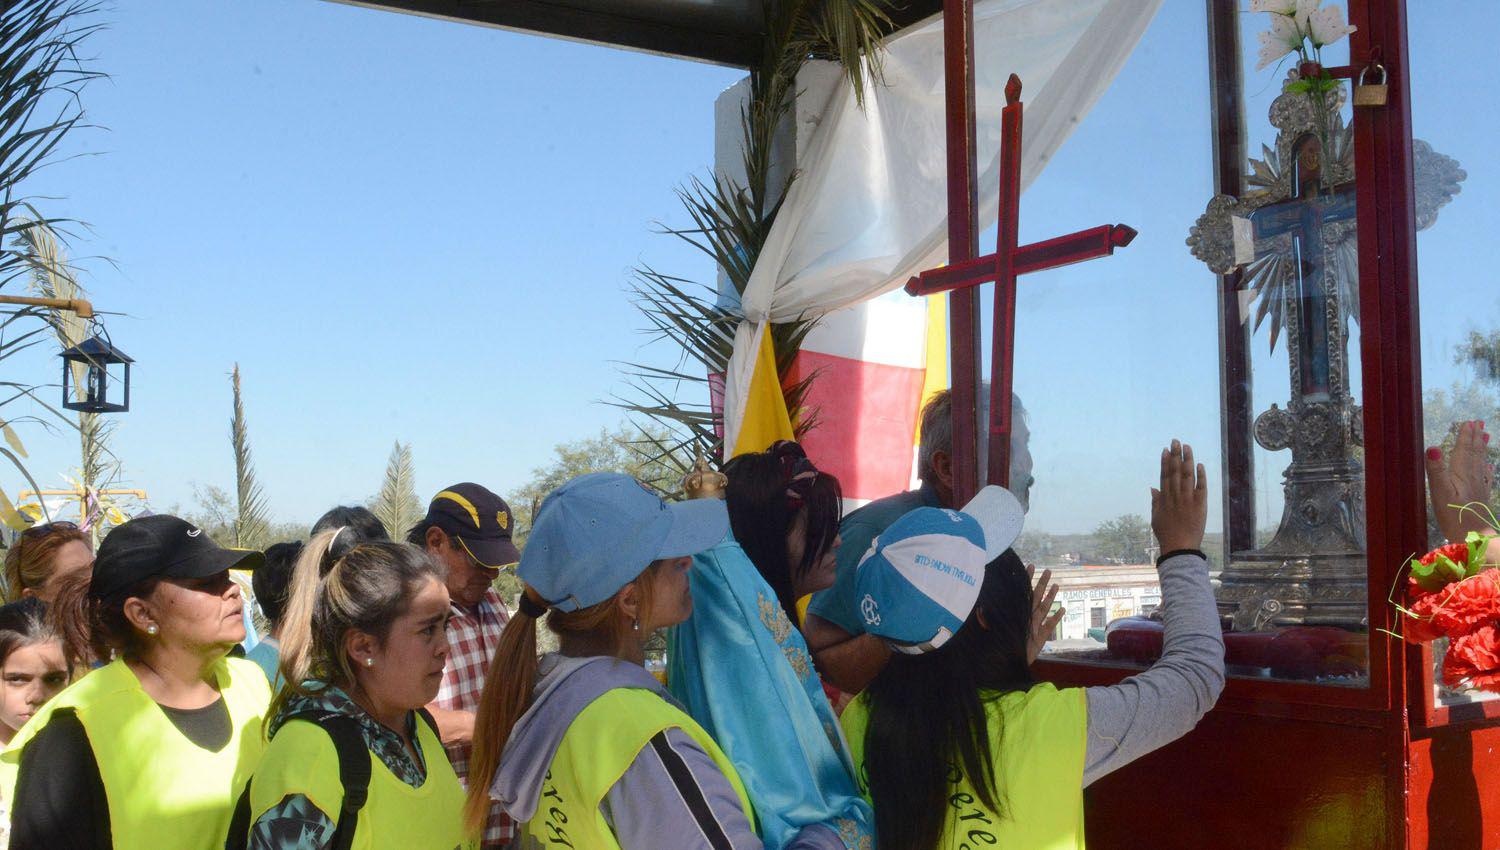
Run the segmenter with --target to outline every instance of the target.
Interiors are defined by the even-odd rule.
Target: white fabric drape
[[[799,166],[799,175],[777,217],[741,300],[745,319],[738,327],[725,390],[726,444],[734,447],[764,323],[815,317],[887,292],[919,271],[947,262],[947,217],[942,22],[940,14],[889,39],[884,59],[885,85],[868,87],[864,111],[856,105],[847,81],[839,82]],[[1026,113],[1022,163],[1022,191],[1030,184],[1114,79],[1159,7],[1162,0],[979,0],[975,7],[975,72],[980,229],[995,224],[998,195],[998,159],[1004,82],[1012,72],[1021,76]]]

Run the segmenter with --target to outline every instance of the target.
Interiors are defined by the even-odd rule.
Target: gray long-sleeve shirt
[[[1208,574],[1208,563],[1196,554],[1182,554],[1167,559],[1159,565],[1165,635],[1162,656],[1150,668],[1113,686],[1087,688],[1088,731],[1083,786],[1188,733],[1215,703],[1224,686],[1224,643]]]

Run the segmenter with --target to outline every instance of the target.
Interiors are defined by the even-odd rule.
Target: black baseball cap
[[[232,568],[252,570],[263,564],[263,554],[257,551],[227,549],[219,546],[201,530],[185,520],[169,515],[152,515],[131,520],[113,529],[101,543],[94,563],[89,595],[96,599],[108,599],[149,578],[207,578]]]
[[[520,559],[519,551],[512,541],[514,518],[509,506],[503,499],[486,488],[474,483],[466,482],[448,487],[433,497],[423,524],[435,525],[457,540],[477,562],[490,569],[499,569],[516,564]]]

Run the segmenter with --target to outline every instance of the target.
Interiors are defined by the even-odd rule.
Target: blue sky
[[[108,322],[115,341],[138,360],[133,405],[114,438],[128,484],[149,489],[155,509],[191,504],[193,484],[231,485],[229,368],[240,363],[259,475],[277,518],[308,521],[332,503],[363,500],[376,490],[392,441],[411,441],[423,494],[464,478],[504,491],[521,483],[557,442],[594,434],[620,417],[598,402],[622,387],[614,362],[640,355],[639,322],[624,293],[630,267],[642,261],[683,277],[710,278],[708,261],[650,229],[656,219],[681,220],[673,186],[711,166],[713,98],[741,75],[730,69],[308,0],[221,3],[157,0],[119,4],[91,48],[110,78],[86,91],[90,119],[108,129],[79,133],[74,151],[98,154],[61,163],[39,177],[33,190],[61,197],[50,209],[91,223],[73,250],[88,257],[86,283],[99,306],[129,312]],[[1023,241],[1117,220],[1137,226],[1142,237],[1115,258],[1031,277],[1022,284],[1017,386],[1030,407],[1038,466],[1032,527],[1077,532],[1124,511],[1144,512],[1157,448],[1173,434],[1195,441],[1217,481],[1218,401],[1213,279],[1182,243],[1211,193],[1202,4],[1169,2],[1112,88],[1023,199]],[[1452,381],[1451,350],[1465,328],[1500,325],[1500,295],[1471,276],[1493,252],[1495,171],[1485,146],[1500,120],[1483,107],[1500,72],[1458,63],[1478,54],[1500,11],[1468,7],[1465,27],[1412,9],[1418,132],[1468,167],[1464,192],[1422,240],[1424,364],[1429,383]],[[1261,140],[1277,73],[1252,71],[1257,19],[1244,21],[1252,142]],[[72,439],[27,432],[34,470],[49,484],[75,463]],[[1264,334],[1256,336],[1257,411],[1285,395],[1284,359],[1266,356]],[[1275,519],[1281,456],[1260,459],[1262,511]],[[56,367],[44,357],[17,363],[50,380]]]

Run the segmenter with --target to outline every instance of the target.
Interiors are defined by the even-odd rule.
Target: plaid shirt
[[[493,654],[508,619],[508,612],[497,591],[491,587],[474,610],[465,610],[456,604],[452,605],[447,630],[449,653],[441,685],[434,703],[440,709],[473,712],[477,710]],[[486,850],[502,847],[513,839],[513,824],[495,802],[492,807],[482,846]],[[444,746],[455,771],[466,787],[472,744],[463,743]]]

